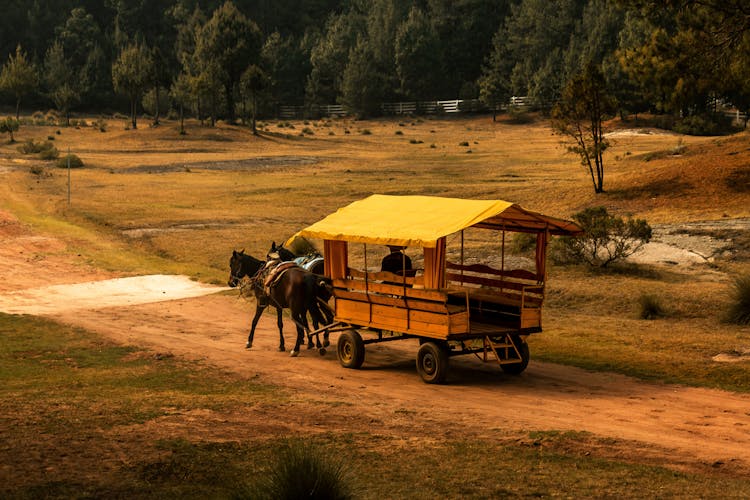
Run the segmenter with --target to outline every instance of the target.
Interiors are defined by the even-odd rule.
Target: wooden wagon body
[[[345,367],[359,367],[364,359],[364,344],[417,337],[422,345],[417,357],[417,368],[425,382],[444,382],[449,357],[460,354],[481,353],[483,359],[496,359],[508,373],[521,373],[528,363],[527,334],[542,332],[542,310],[545,294],[547,244],[551,235],[577,235],[581,230],[576,224],[529,211],[514,204],[498,200],[469,200],[421,196],[396,196],[374,195],[343,208],[300,232],[302,236],[322,239],[324,243],[325,273],[333,285],[335,323],[325,329],[342,331],[338,346],[339,359]],[[405,267],[398,273],[368,270],[368,247],[389,245],[422,249],[424,267],[416,272]],[[464,263],[464,231],[468,228],[479,228],[497,232],[502,243],[499,268],[483,264]],[[505,236],[507,232],[525,232],[536,236],[534,269],[506,269]],[[447,236],[460,234],[460,250],[458,262],[451,262],[447,257]],[[349,254],[351,246],[363,244],[364,269],[349,267]]]

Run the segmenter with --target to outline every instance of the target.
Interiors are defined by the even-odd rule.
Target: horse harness
[[[264,271],[263,290],[266,295],[270,296],[272,290],[280,281],[285,273],[290,269],[299,267],[294,261],[286,262],[282,262],[278,263],[272,261],[267,263]]]

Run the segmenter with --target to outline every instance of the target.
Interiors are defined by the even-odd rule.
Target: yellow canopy
[[[549,231],[553,234],[577,234],[581,230],[576,224],[527,211],[512,203],[500,200],[472,200],[425,196],[394,196],[377,194],[352,203],[299,232],[299,236],[328,240],[434,248],[440,238],[474,225],[488,228],[535,232]]]

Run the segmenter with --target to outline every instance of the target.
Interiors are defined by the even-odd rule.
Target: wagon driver
[[[412,270],[412,263],[410,258],[402,251],[406,248],[404,246],[388,245],[390,253],[383,258],[381,264],[381,271],[386,271],[398,274],[402,274],[404,270]]]

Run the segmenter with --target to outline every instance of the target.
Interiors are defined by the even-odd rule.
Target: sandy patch
[[[202,296],[217,292],[228,288],[202,284],[191,280],[185,276],[161,275],[149,275],[62,285],[53,285],[9,292],[0,296],[0,313],[46,315],[76,310],[89,309],[97,309],[105,307],[136,305]]]

